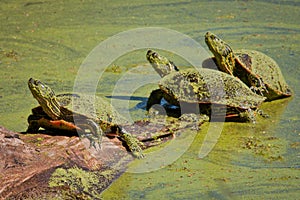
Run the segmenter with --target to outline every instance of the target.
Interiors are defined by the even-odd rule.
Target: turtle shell
[[[214,70],[206,69],[186,69],[178,72],[174,72],[162,78],[159,84],[160,89],[165,92],[164,98],[169,102],[173,104],[179,104],[179,102],[193,103],[204,104],[217,104],[224,105],[237,108],[244,110],[249,109],[254,109],[258,107],[266,98],[256,94],[251,91],[248,86],[241,81],[237,78],[228,74]]]
[[[61,105],[61,110],[63,118],[68,121],[73,121],[69,118],[77,117],[75,120],[85,119],[83,118],[89,118],[100,124],[102,129],[104,130],[108,128],[107,126],[115,125],[120,124],[125,124],[127,123],[126,119],[121,116],[107,100],[98,96],[89,95],[81,94],[61,94],[56,96]]]
[[[257,81],[261,81],[264,85],[265,89],[261,91],[263,96],[267,97],[267,100],[272,100],[280,98],[287,97],[292,95],[292,93],[284,78],[280,69],[277,63],[273,59],[266,55],[260,52],[253,50],[247,50],[243,49],[241,50],[235,51],[235,55],[237,60],[235,68],[234,75],[238,77],[245,83],[250,87],[256,85]]]

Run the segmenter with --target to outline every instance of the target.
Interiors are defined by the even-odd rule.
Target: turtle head
[[[224,41],[211,32],[207,32],[205,35],[205,41],[210,50],[214,55],[219,69],[222,71],[232,75],[234,66],[235,64],[234,55],[232,50],[230,46]]]
[[[162,77],[163,77],[175,71],[179,71],[178,69],[173,62],[167,59],[167,58],[160,55],[156,52],[151,50],[148,50],[146,57],[149,62],[158,74]]]
[[[30,78],[28,81],[28,86],[33,96],[39,103],[43,110],[47,115],[53,119],[58,119],[61,113],[60,112],[60,105],[56,98],[56,96],[53,90],[48,86],[40,81],[36,79]]]

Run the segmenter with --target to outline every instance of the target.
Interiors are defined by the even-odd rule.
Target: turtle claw
[[[96,149],[98,151],[102,149],[102,144],[101,146],[102,139],[94,137],[94,135],[92,134],[83,134],[85,135],[81,135],[81,137],[86,138],[89,140],[90,144],[89,148],[93,148],[92,147]]]
[[[261,96],[264,96],[264,92],[269,92],[267,91],[265,86],[255,87],[257,86],[251,86],[250,89],[255,93]]]
[[[80,137],[84,137],[88,139],[90,142],[90,147],[94,147],[97,151],[98,150],[102,149],[102,145],[101,147],[102,141],[103,132],[102,130],[97,123],[90,119],[86,119],[85,123],[79,124],[75,124],[82,130],[82,134],[81,132]]]
[[[267,114],[262,111],[263,110],[258,109],[257,112],[258,114],[264,118],[268,118],[271,116]]]
[[[264,83],[262,79],[263,78],[258,78],[251,76],[253,77],[249,77],[250,83],[253,85],[250,88],[253,92],[261,96],[265,96],[264,93],[268,93],[268,91],[265,84]]]
[[[240,113],[239,112],[239,116],[240,118],[250,122],[254,124],[256,124],[255,113],[255,111],[250,108],[245,111]]]

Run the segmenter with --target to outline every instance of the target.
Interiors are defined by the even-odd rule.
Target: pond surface
[[[186,149],[183,154],[170,163],[158,163],[159,169],[142,173],[131,173],[142,161],[135,161],[127,172],[117,180],[103,193],[104,199],[252,199],[264,197],[262,199],[297,199],[300,194],[299,184],[300,172],[300,145],[300,97],[300,67],[299,63],[300,51],[300,1],[295,1],[197,1],[171,1],[167,3],[160,1],[82,1],[21,1],[13,0],[0,2],[0,72],[0,124],[14,131],[25,131],[27,127],[27,117],[36,103],[27,87],[27,80],[32,76],[47,83],[58,93],[72,91],[80,65],[89,54],[99,43],[120,32],[136,28],[151,27],[167,28],[183,33],[197,41],[208,51],[204,41],[204,34],[209,30],[224,38],[234,49],[245,48],[261,51],[272,57],[280,66],[283,74],[294,93],[294,97],[263,104],[262,109],[272,117],[268,119],[262,119],[258,117],[257,124],[241,123],[205,123],[187,146],[178,146],[177,150]],[[147,48],[124,55],[113,62],[101,77],[96,92],[100,95],[111,96],[118,81],[126,74],[130,73],[135,75],[148,76],[155,74],[147,63],[145,56]],[[132,119],[145,118],[145,110],[136,109],[136,105],[143,104],[152,89],[156,88],[156,84],[148,84],[136,89],[129,102]],[[199,158],[199,150],[210,127],[222,127],[222,132],[212,151],[203,158]],[[172,54],[165,53],[179,65],[188,66],[186,62]],[[135,87],[135,81],[128,81],[128,87]],[[186,136],[192,131],[188,130],[180,135]],[[157,156],[164,159],[164,154]],[[120,95],[126,96],[121,90]]]

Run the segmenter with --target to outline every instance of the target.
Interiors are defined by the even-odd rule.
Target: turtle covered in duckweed
[[[211,32],[207,32],[205,36],[205,41],[211,52],[213,53],[215,61],[219,70],[229,74],[237,77],[243,81],[251,90],[260,95],[267,97],[267,101],[271,101],[277,99],[291,96],[292,94],[291,90],[287,84],[277,63],[273,59],[262,53],[254,50],[248,50],[242,49],[233,51],[231,47],[224,41]]]
[[[219,71],[207,69],[196,69],[192,68],[183,70],[179,70],[174,63],[170,61],[156,52],[149,49],[146,56],[152,66],[159,74],[163,78],[158,82],[159,89],[152,91],[147,103],[147,111],[155,104],[160,104],[163,97],[168,103],[182,107],[180,111],[196,111],[200,106],[200,114],[211,114],[211,105],[213,104],[225,108],[226,118],[234,117],[240,120],[255,122],[255,112],[259,106],[266,98],[254,93],[241,81],[235,77]],[[185,108],[192,108],[186,110]]]
[[[30,78],[28,84],[30,90],[35,99],[39,102],[40,106],[32,109],[32,114],[28,118],[29,126],[26,132],[37,132],[40,127],[47,129],[75,132],[79,133],[80,136],[88,138],[92,147],[93,146],[98,150],[101,146],[102,136],[106,133],[115,133],[119,138],[125,142],[129,149],[135,157],[142,158],[144,157],[141,146],[142,144],[133,136],[124,129],[120,124],[126,124],[127,122],[112,106],[109,102],[98,96],[75,94],[67,94],[55,95],[54,91],[47,85],[36,79]]]

